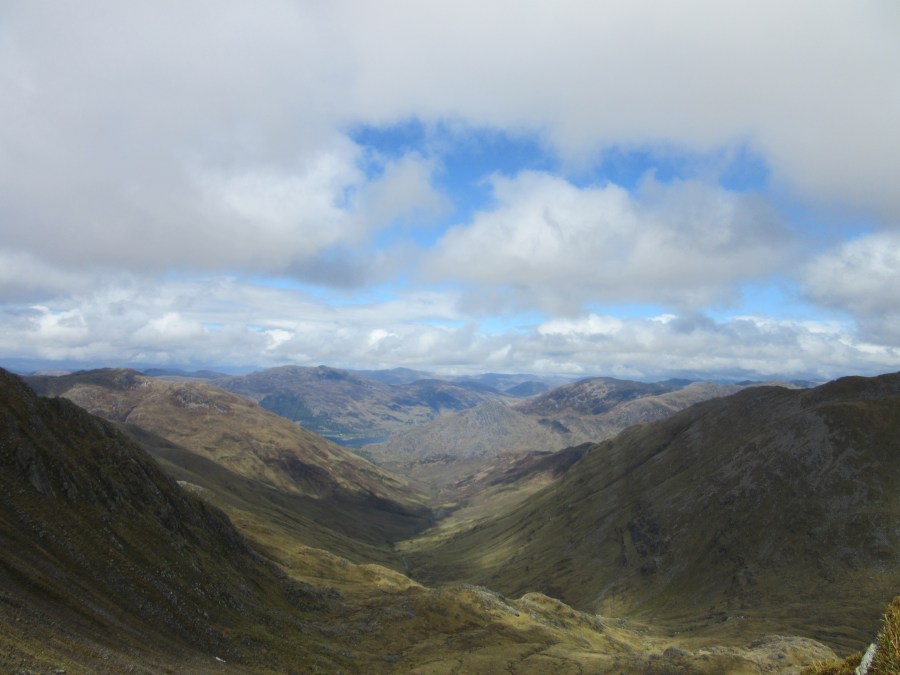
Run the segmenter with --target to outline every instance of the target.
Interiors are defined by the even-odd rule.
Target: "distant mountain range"
[[[427,461],[438,459],[484,457],[505,454],[559,449],[586,442],[603,440],[632,425],[664,418],[695,403],[736,392],[741,386],[698,382],[670,382],[651,384],[605,378],[591,378],[557,387],[521,402],[495,399],[466,410],[443,416],[433,421],[397,432],[387,442],[366,448],[381,461]]]
[[[259,403],[262,407],[294,421],[319,434],[342,441],[382,439],[401,428],[427,421],[446,413],[473,407],[492,396],[476,390],[439,380],[423,380],[395,385],[364,377],[356,373],[322,366],[314,368],[285,366],[216,381],[218,385]]]
[[[473,408],[450,414],[396,433],[382,443],[367,445],[365,449],[370,456],[385,467],[410,478],[425,489],[444,496],[448,503],[454,503],[472,493],[470,475],[492,472],[498,466],[506,465],[508,460],[495,461],[507,455],[552,451],[609,438],[630,426],[665,418],[695,403],[739,391],[742,387],[704,382],[670,381],[650,384],[609,378],[590,378],[560,386],[524,400],[494,399]]]
[[[176,370],[150,369],[143,372],[151,376],[174,380],[196,379],[212,383],[245,396],[277,414],[300,423],[306,428],[342,444],[356,446],[385,440],[394,433],[458,411],[469,409],[489,400],[514,400],[540,393],[567,381],[561,378],[543,378],[531,375],[515,375],[489,373],[475,376],[438,377],[431,373],[404,368],[354,371],[325,367],[284,366],[255,372],[242,376],[229,376],[211,371],[188,372]]]

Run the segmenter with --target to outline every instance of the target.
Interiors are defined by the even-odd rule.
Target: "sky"
[[[900,371],[900,4],[893,0],[604,0],[478,0],[131,0],[0,0],[0,365],[42,367],[146,366],[243,370],[289,364],[369,369],[407,367],[440,373],[517,372],[578,377],[751,379],[832,377]]]

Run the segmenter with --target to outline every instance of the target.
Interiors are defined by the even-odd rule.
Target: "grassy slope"
[[[499,514],[466,513],[466,519],[446,522],[430,536],[411,542],[405,547],[418,579],[456,578],[481,583],[509,594],[538,589],[581,608],[640,615],[687,630],[713,630],[723,637],[762,630],[789,630],[821,638],[843,648],[858,647],[872,631],[871,619],[900,583],[898,531],[893,527],[900,509],[900,401],[897,375],[874,379],[850,378],[806,392],[758,387],[721,400],[704,403],[663,422],[633,429],[597,446],[563,478]]]
[[[802,675],[856,675],[858,668],[865,667],[866,675],[895,675],[900,672],[900,596],[896,596],[889,604],[884,614],[881,628],[873,643],[875,651],[870,659],[865,659],[863,651],[857,652],[842,660],[830,660],[819,662],[802,670]],[[866,657],[871,654],[870,650],[866,650]]]
[[[171,476],[204,489],[204,497],[226,511],[251,536],[265,528],[274,537],[300,538],[310,544],[325,547],[353,560],[403,565],[391,551],[391,541],[413,535],[430,523],[430,514],[421,497],[405,481],[285,419],[262,409],[240,396],[202,383],[160,381],[126,370],[98,370],[61,377],[31,378],[27,381],[41,393],[63,395],[93,413],[121,423],[162,463]]]

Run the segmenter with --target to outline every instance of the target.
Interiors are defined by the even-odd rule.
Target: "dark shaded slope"
[[[226,667],[216,657],[229,661],[273,665],[268,648],[278,644],[281,657],[302,658],[306,648],[288,643],[299,634],[299,621],[291,614],[310,607],[316,599],[288,581],[249,546],[222,513],[183,491],[132,441],[111,424],[92,416],[65,399],[40,399],[19,379],[0,369],[0,661],[0,671],[26,666],[61,672],[75,664],[80,671],[103,672],[165,668],[176,663],[197,673]]]
[[[718,621],[799,631],[843,646],[864,640],[876,628],[870,622],[900,584],[900,374],[874,378],[846,378],[806,392],[765,386],[700,404],[661,422],[631,429],[595,447],[561,479],[514,509],[481,522],[410,557],[424,578],[458,575],[509,594],[536,588],[578,606],[614,614],[635,613],[684,626],[707,626]]]
[[[418,532],[431,522],[426,513],[411,510],[367,492],[338,490],[325,497],[313,497],[282,490],[232,471],[218,463],[137,426],[127,424],[123,429],[155,458],[165,472],[229,514],[242,532],[275,559],[281,558],[280,542],[288,546],[301,541],[303,545],[321,548],[355,562],[375,562],[399,569],[403,569],[403,560],[392,550],[392,542]]]

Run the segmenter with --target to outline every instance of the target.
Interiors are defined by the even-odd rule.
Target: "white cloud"
[[[590,314],[585,317],[574,319],[553,319],[545,322],[538,326],[538,333],[542,335],[613,335],[621,331],[624,324],[622,320],[612,316],[599,316],[595,314]]]
[[[360,195],[358,210],[374,223],[385,225],[400,219],[408,226],[428,221],[447,212],[451,208],[447,198],[439,193],[431,184],[432,175],[436,169],[435,162],[424,158],[416,153],[409,153],[395,160],[387,161],[381,176],[367,184]]]
[[[744,316],[717,321],[701,316],[681,316],[658,322],[655,318],[618,320],[613,331],[608,318],[590,314],[571,321],[562,331],[556,320],[539,326],[537,332],[551,342],[558,360],[565,354],[571,364],[590,364],[593,371],[625,377],[656,377],[664,374],[694,377],[712,374],[740,379],[790,376],[828,378],[851,372],[875,374],[884,368],[900,366],[900,350],[882,345],[874,345],[858,338],[848,323],[777,320],[766,317]],[[549,345],[539,342],[534,349],[546,350]]]
[[[459,315],[453,308],[454,298],[432,293],[413,293],[399,298],[334,308],[299,291],[265,287],[230,278],[152,281],[131,277],[112,280],[94,290],[43,305],[22,309],[7,307],[0,310],[0,352],[4,357],[88,360],[99,363],[127,363],[131,362],[223,365],[232,364],[276,365],[286,363],[363,364],[434,358],[433,348],[447,347],[446,337],[454,331],[422,324],[429,322],[458,320]]]
[[[196,344],[200,343],[207,333],[201,322],[183,316],[179,311],[168,311],[161,315],[148,317],[146,323],[135,331],[130,340],[135,346],[152,344],[157,349],[176,349],[181,345],[192,343]]]
[[[448,231],[425,264],[434,279],[460,279],[474,284],[498,286],[495,297],[477,289],[468,302],[474,308],[493,312],[506,301],[553,311],[575,311],[586,301],[661,303],[691,308],[733,299],[735,284],[766,275],[785,263],[792,256],[790,234],[763,199],[691,182],[660,185],[650,178],[636,196],[616,186],[578,188],[552,175],[526,172],[512,179],[494,177],[495,209],[477,214],[471,224],[458,226]]]
[[[302,173],[289,174],[271,170],[248,170],[233,174],[208,173],[197,178],[209,216],[190,231],[196,234],[194,245],[185,251],[183,238],[181,250],[160,261],[169,261],[176,255],[183,256],[185,264],[201,265],[205,258],[211,257],[214,266],[234,266],[277,273],[287,269],[294,263],[310,259],[337,243],[357,243],[365,232],[349,204],[345,203],[345,193],[364,184],[362,173],[355,165],[356,149],[348,145],[339,152],[320,153],[310,158]]]
[[[48,264],[25,252],[6,250],[0,247],[0,302],[33,302],[37,299],[43,299],[83,289],[90,283],[83,273]]]
[[[807,266],[805,272],[806,291],[816,303],[846,312],[855,318],[865,335],[874,340],[897,344],[900,339],[900,243],[900,234],[892,232],[862,236],[818,257]]]
[[[815,198],[844,202],[900,217],[900,197],[884,177],[897,174],[900,140],[894,129],[900,110],[895,71],[900,60],[900,11],[891,0],[851,3],[840,0],[746,1],[685,0],[680,2],[622,0],[589,4],[576,0],[553,2],[486,3],[469,0],[441,4],[400,0],[386,4],[328,3],[331,25],[340,25],[341,47],[357,66],[352,109],[366,111],[373,122],[388,122],[416,114],[428,119],[452,118],[509,129],[538,129],[562,155],[576,162],[605,147],[666,144],[705,150],[748,140],[764,154],[778,180]]]
[[[100,2],[86,4],[6,3],[0,45],[0,221],[4,243],[48,259],[153,266],[168,264],[265,265],[273,272],[285,257],[309,258],[334,241],[354,240],[359,231],[333,207],[342,192],[363,189],[348,156],[345,129],[355,124],[391,124],[407,119],[456,120],[518,133],[535,132],[573,162],[607,146],[676,147],[706,151],[749,141],[782,180],[812,196],[900,216],[900,196],[886,176],[896,175],[900,146],[896,65],[900,60],[900,14],[890,1],[853,3],[815,0],[723,3],[700,0],[680,2],[516,3],[514,20],[506,3],[334,2],[235,2]],[[385,170],[386,184],[370,190],[374,217],[439,209],[439,200],[413,162]],[[220,180],[237,220],[211,218],[197,174]],[[245,247],[235,230],[253,227],[276,243]],[[325,181],[316,181],[316,162],[336,161]]]
[[[699,314],[644,318],[622,318],[585,314],[565,320],[551,319],[532,327],[486,332],[460,318],[454,293],[414,294],[336,310],[299,292],[246,285],[224,278],[214,282],[172,281],[156,284],[122,283],[86,294],[64,304],[37,306],[24,310],[3,309],[0,336],[0,352],[7,358],[67,360],[98,364],[153,363],[195,367],[237,365],[264,367],[288,363],[363,368],[404,366],[452,372],[500,371],[582,375],[600,374],[631,378],[694,377],[761,378],[787,376],[829,378],[850,372],[872,374],[900,366],[900,349],[857,337],[851,325],[838,322],[800,322],[750,316],[716,321]]]
[[[363,153],[344,133],[348,121],[338,102],[347,83],[344,60],[336,51],[315,5],[266,0],[250,8],[242,3],[117,3],[100,1],[85,5],[50,6],[39,3],[11,3],[4,11],[6,24],[0,38],[0,158],[0,240],[9,249],[55,264],[153,270],[172,268],[219,271],[246,270],[271,274],[302,273],[334,247],[358,247],[373,229],[390,225],[392,218],[439,211],[443,204],[427,182],[432,165],[417,156],[393,160],[372,185],[360,169]]]

